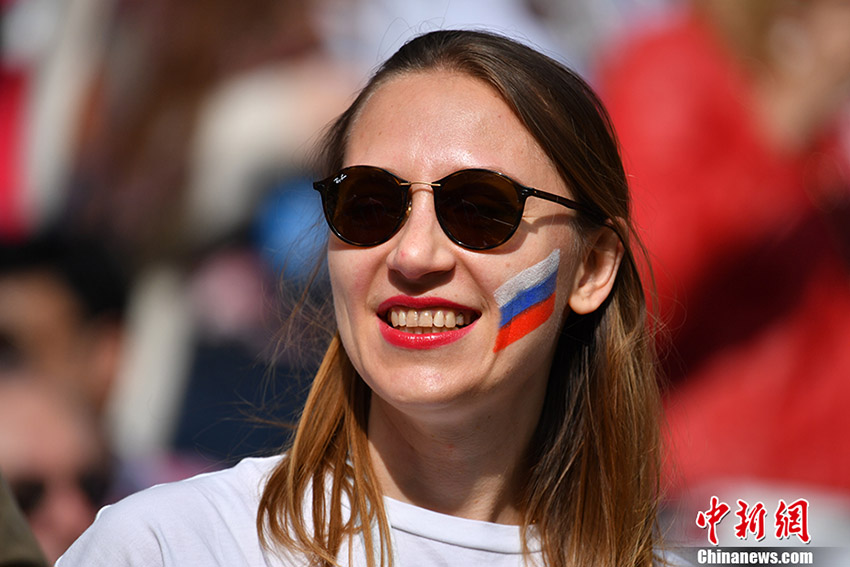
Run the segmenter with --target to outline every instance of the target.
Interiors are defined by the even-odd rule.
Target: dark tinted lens
[[[46,486],[44,481],[39,479],[21,479],[10,481],[11,488],[16,501],[22,512],[26,515],[31,514],[40,504],[43,500],[46,490]]]
[[[382,243],[389,239],[399,227],[406,213],[407,187],[399,185],[391,175],[377,168],[355,166],[344,170],[329,182],[324,198],[324,204],[326,216],[333,229],[344,240],[357,245],[374,245]]]
[[[93,507],[98,508],[104,504],[110,487],[110,477],[108,472],[95,469],[84,473],[79,476],[78,483],[80,488],[86,496],[89,502]]]
[[[456,173],[443,180],[439,189],[435,191],[435,206],[442,225],[447,234],[463,246],[474,249],[483,249],[492,248],[505,242],[513,234],[522,216],[521,204],[515,188],[509,180],[493,172],[469,170]]]

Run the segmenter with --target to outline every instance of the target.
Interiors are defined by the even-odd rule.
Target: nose
[[[404,225],[392,240],[393,247],[387,258],[388,268],[410,281],[419,281],[430,276],[437,276],[451,272],[455,266],[455,254],[454,245],[443,232],[436,217],[432,189],[426,184],[415,183],[410,186],[411,196],[411,208]]]

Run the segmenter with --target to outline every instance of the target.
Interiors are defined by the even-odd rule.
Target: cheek
[[[560,250],[556,249],[546,259],[520,272],[509,279],[498,288],[494,294],[500,313],[499,329],[493,351],[498,352],[527,335],[547,322],[556,310],[556,303],[558,299],[557,292],[559,285]]]
[[[352,279],[357,275],[350,272],[350,263],[345,262],[343,257],[337,252],[329,251],[328,256],[328,266],[332,295],[333,300],[338,322],[340,313],[348,303],[356,287],[356,282]]]
[[[341,332],[346,325],[354,323],[358,310],[366,309],[370,280],[369,275],[375,273],[374,258],[369,254],[370,250],[346,248],[339,246],[329,245],[328,256],[328,267],[334,305],[337,322]]]

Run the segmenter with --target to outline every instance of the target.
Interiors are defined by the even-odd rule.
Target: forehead
[[[549,161],[542,149],[508,105],[493,88],[481,80],[457,72],[429,71],[406,74],[391,79],[376,90],[362,108],[351,129],[345,157],[346,165],[365,164],[393,167],[402,175],[407,169],[419,174],[426,173],[439,177],[462,167],[489,167],[511,175],[519,175],[524,164],[538,166]]]

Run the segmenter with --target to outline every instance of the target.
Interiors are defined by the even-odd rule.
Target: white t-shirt
[[[306,565],[305,559],[286,552],[273,552],[262,548],[257,534],[256,521],[259,500],[266,479],[281,457],[246,459],[231,469],[197,476],[181,482],[159,485],[131,496],[100,511],[95,522],[57,563],[57,567],[175,566],[214,566],[289,567]],[[391,529],[392,545],[397,566],[460,566],[515,567],[524,565],[519,527],[463,519],[434,512],[386,498],[385,505]],[[339,559],[342,565],[349,565],[348,558],[351,550],[351,567],[366,565],[362,543],[358,540],[341,550]],[[540,561],[541,553],[533,540],[529,542],[533,564]]]

